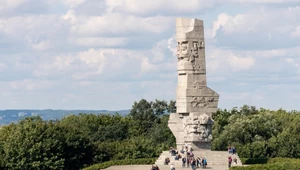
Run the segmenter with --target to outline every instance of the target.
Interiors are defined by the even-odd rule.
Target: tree
[[[158,116],[158,117],[166,113],[168,108],[168,103],[164,100],[159,100],[157,99],[153,102],[151,102],[151,106],[156,116]]]
[[[133,120],[129,122],[131,127],[130,133],[131,137],[139,135],[146,135],[148,132],[153,126],[157,119],[156,114],[155,116],[154,111],[152,108],[151,103],[144,99],[143,99],[138,102],[134,102],[134,103],[128,117]]]
[[[145,121],[154,121],[156,118],[154,111],[151,105],[151,103],[144,99],[142,99],[138,102],[134,102],[134,103],[131,110],[130,109],[129,117],[130,117],[136,120]]]
[[[19,122],[19,124],[9,126],[4,128],[5,131],[11,133],[2,138],[4,154],[5,169],[17,170],[30,169],[34,170],[45,169],[64,169],[64,163],[65,159],[62,154],[63,146],[63,141],[59,140],[61,135],[54,126],[53,122],[47,123],[39,117],[30,117],[32,118],[27,118]]]
[[[169,105],[168,103],[168,108],[167,109],[168,113],[176,113],[176,101],[174,100],[170,100]]]

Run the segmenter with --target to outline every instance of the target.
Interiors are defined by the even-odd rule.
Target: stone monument
[[[177,52],[178,63],[177,67],[178,75],[178,83],[176,95],[176,101],[177,113],[171,113],[168,125],[176,139],[177,150],[180,150],[182,146],[187,145],[194,150],[211,150],[212,130],[213,121],[212,118],[212,113],[217,111],[219,95],[214,91],[208,87],[207,88],[206,73],[205,46],[203,21],[198,19],[178,18],[176,20],[176,30]]]

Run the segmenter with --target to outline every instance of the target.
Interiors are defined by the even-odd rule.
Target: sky
[[[177,58],[175,54],[176,43],[175,36],[175,21],[177,17],[186,17],[200,19],[204,21],[206,47],[207,79],[208,86],[220,94],[219,107],[223,109],[230,109],[234,107],[240,107],[245,104],[270,109],[300,110],[300,0],[147,0],[0,0],[0,109],[107,109],[111,110],[130,109],[133,103],[143,98],[151,101],[156,99],[169,101],[176,98],[177,74]]]

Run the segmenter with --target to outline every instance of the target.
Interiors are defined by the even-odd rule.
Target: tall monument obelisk
[[[219,98],[218,94],[207,86],[206,74],[205,46],[203,21],[198,19],[178,18],[176,20],[176,30],[177,52],[178,63],[177,67],[178,75],[178,82],[176,98],[177,113],[171,113],[168,125],[176,139],[177,149],[181,149],[182,146],[187,145],[194,150],[211,150],[212,130],[213,120],[211,119],[212,113],[217,111],[217,107]]]

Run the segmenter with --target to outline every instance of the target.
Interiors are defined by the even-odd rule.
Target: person
[[[197,159],[197,167],[200,167],[201,165],[201,158],[199,156]]]
[[[185,167],[186,161],[186,157],[183,157],[182,160],[182,167]]]
[[[232,154],[235,154],[236,153],[236,149],[233,145],[232,147]]]
[[[169,164],[170,160],[167,156],[165,159],[165,160],[164,164],[167,165]]]
[[[156,165],[152,165],[152,166],[151,170],[159,170],[158,166]]]
[[[231,167],[232,159],[230,155],[228,158],[228,168],[230,168]]]
[[[171,164],[170,169],[171,170],[175,170],[175,168],[173,164]]]
[[[183,154],[185,153],[185,147],[183,145],[182,148],[180,152]]]
[[[180,154],[176,154],[175,159],[176,160],[178,160],[182,158]]]
[[[237,164],[237,159],[238,158],[234,157],[233,161],[236,166]]]
[[[202,160],[203,166],[201,167],[206,168],[207,164],[207,162],[206,158],[203,158]]]
[[[196,168],[196,162],[195,158],[191,158],[191,164],[192,170],[195,170]]]
[[[192,157],[193,159],[194,155],[192,151],[188,152],[190,153],[190,157]]]

